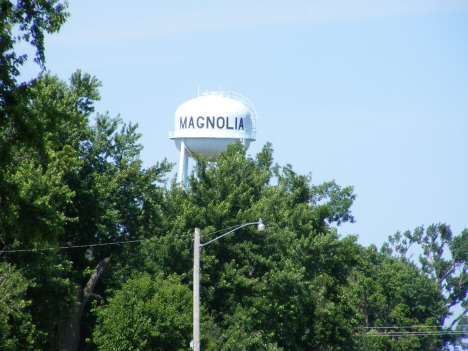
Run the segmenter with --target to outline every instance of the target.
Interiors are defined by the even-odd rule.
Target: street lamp
[[[240,225],[224,234],[213,239],[205,243],[200,244],[200,228],[195,228],[194,249],[194,259],[193,282],[193,345],[194,351],[200,351],[200,311],[199,307],[200,303],[200,278],[199,274],[200,262],[200,251],[201,247],[205,246],[243,227],[257,224],[258,231],[262,231],[266,228],[260,217],[259,221]]]

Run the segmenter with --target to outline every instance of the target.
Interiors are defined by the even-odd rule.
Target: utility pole
[[[194,243],[194,257],[193,280],[193,339],[191,343],[191,347],[193,341],[193,347],[194,351],[200,351],[200,252],[202,247],[227,235],[234,232],[239,229],[248,226],[256,224],[258,225],[258,230],[261,231],[265,230],[265,226],[260,217],[258,222],[247,223],[236,226],[235,228],[207,242],[200,244],[200,228],[195,228]]]
[[[200,281],[199,277],[200,271],[200,228],[195,228],[194,247],[194,258],[193,281],[193,335],[194,351],[200,351],[200,287],[199,283]]]

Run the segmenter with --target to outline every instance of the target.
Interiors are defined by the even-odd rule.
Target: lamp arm
[[[205,243],[199,245],[200,248],[206,245],[223,237],[243,227],[251,225],[260,224],[260,222],[251,222],[253,223],[248,223],[241,225],[226,233],[211,240]]]

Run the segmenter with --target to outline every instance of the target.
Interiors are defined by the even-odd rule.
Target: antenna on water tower
[[[178,182],[186,182],[188,167],[188,157],[193,157],[193,153],[198,153],[214,162],[221,152],[226,150],[228,144],[240,140],[244,146],[249,147],[251,141],[256,141],[256,122],[257,116],[253,104],[247,99],[239,94],[231,92],[208,92],[200,94],[198,90],[198,97],[188,101],[179,106],[175,114],[175,129],[169,132],[169,138],[175,141],[176,146],[180,153]]]

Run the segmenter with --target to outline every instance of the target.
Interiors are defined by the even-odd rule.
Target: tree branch
[[[449,328],[450,328],[451,331],[452,328],[456,323],[457,322],[468,312],[468,310],[465,310],[464,312],[460,314],[457,318],[453,320]]]
[[[106,258],[98,264],[95,271],[91,276],[86,286],[83,291],[83,296],[81,305],[81,309],[83,309],[85,305],[93,294],[93,291],[100,277],[104,271],[112,256]]]

